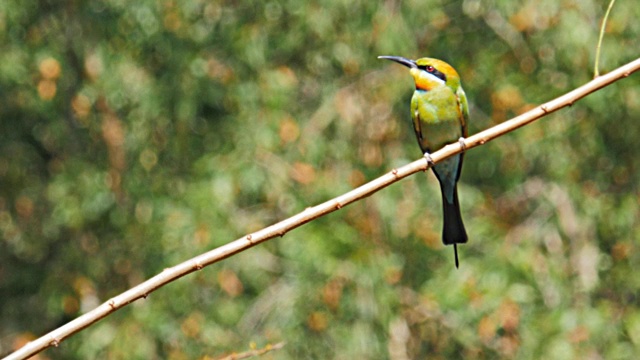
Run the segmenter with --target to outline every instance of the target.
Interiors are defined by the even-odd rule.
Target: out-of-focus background
[[[314,4],[297,1],[56,1],[3,0],[0,6],[0,354],[6,354],[168,267],[329,199],[421,156],[410,125],[409,103],[414,84],[406,69],[376,56],[437,57],[458,69],[471,105],[470,134],[490,127],[592,79],[598,32],[607,4],[601,1],[359,1],[329,0]],[[175,282],[107,318],[39,356],[46,359],[205,359],[285,341],[286,347],[263,357],[269,359],[437,359],[464,358],[627,359],[640,352],[639,248],[640,224],[640,76],[633,75],[551,116],[467,153],[459,191],[470,243],[461,247],[461,269],[454,268],[452,249],[442,246],[440,195],[432,173],[415,175],[337,212]],[[613,9],[602,48],[601,70],[605,72],[640,56],[640,8],[635,1],[618,1]]]

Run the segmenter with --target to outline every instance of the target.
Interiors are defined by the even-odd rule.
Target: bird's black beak
[[[386,59],[391,60],[406,66],[410,68],[417,68],[417,65],[415,61],[403,57],[395,56],[378,56],[379,59]]]

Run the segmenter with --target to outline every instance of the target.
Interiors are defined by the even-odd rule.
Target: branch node
[[[545,105],[541,105],[540,108],[545,114],[549,113],[548,107]]]
[[[149,294],[147,293],[143,293],[142,296],[143,299],[146,299],[147,298]]]
[[[342,208],[344,206],[338,201],[336,201],[335,208],[338,210]]]
[[[482,145],[486,144],[487,140],[488,139],[483,138],[479,140],[479,144]]]
[[[200,261],[196,262],[194,266],[196,270],[201,270],[204,266],[199,262]]]
[[[59,340],[54,338],[50,343],[50,345],[54,346],[55,347],[59,347],[60,343],[60,341]]]
[[[111,300],[110,299],[108,303],[109,307],[113,310],[116,310],[116,305],[114,300],[112,299]]]
[[[391,172],[397,180],[398,177],[398,171],[395,167],[394,170],[393,168]]]
[[[246,240],[251,244],[253,244],[252,237],[252,235],[250,234],[246,236]]]

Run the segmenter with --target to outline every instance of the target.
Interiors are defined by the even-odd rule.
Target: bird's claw
[[[431,167],[435,166],[435,162],[433,160],[431,156],[428,152],[425,152],[424,154],[424,158],[425,158],[429,166],[430,167]]]
[[[458,140],[458,141],[460,145],[461,149],[463,152],[466,151],[466,146],[465,139],[464,137],[460,137]]]

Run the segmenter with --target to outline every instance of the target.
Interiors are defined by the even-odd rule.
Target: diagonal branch
[[[274,345],[268,344],[264,348],[260,349],[254,349],[241,353],[234,353],[230,355],[221,358],[218,360],[236,360],[245,359],[250,357],[259,356],[267,353],[271,351],[278,350],[285,346],[285,342],[281,342]]]
[[[132,302],[145,297],[157,289],[181,277],[271,239],[280,236],[304,224],[373,194],[383,188],[415,173],[427,170],[431,166],[424,157],[387,173],[355,189],[328,201],[305,210],[287,219],[231,242],[172,267],[104,303],[91,311],[25,345],[13,353],[8,355],[5,360],[25,359],[52,346],[57,346],[65,339]],[[591,81],[576,89],[516,117],[455,143],[448,145],[430,155],[435,164],[449,157],[480,145],[530,123],[558,110],[571,105],[587,95],[630,75],[640,69],[640,58],[633,61]]]

